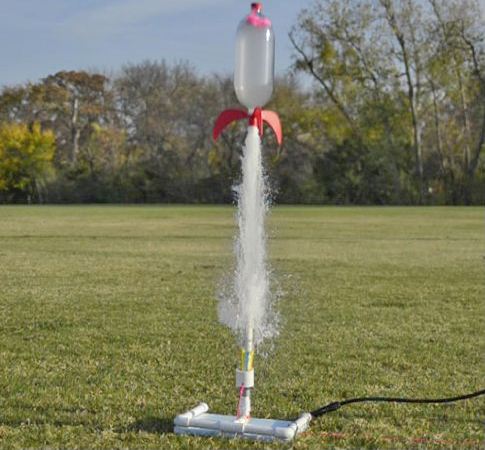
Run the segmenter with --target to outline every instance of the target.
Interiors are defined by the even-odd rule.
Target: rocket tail
[[[216,140],[223,130],[232,123],[244,119],[249,119],[249,125],[257,126],[262,137],[263,133],[263,124],[267,123],[273,131],[276,137],[279,146],[282,145],[283,138],[281,122],[276,112],[267,110],[263,110],[260,108],[256,108],[250,116],[245,110],[231,109],[223,111],[217,118],[213,130],[213,139]]]

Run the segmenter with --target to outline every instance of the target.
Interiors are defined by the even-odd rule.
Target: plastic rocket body
[[[282,130],[279,118],[275,112],[263,110],[262,107],[270,100],[273,90],[274,71],[275,39],[270,20],[262,14],[262,3],[252,3],[250,13],[239,24],[236,35],[235,50],[234,81],[234,88],[238,101],[248,110],[227,110],[222,112],[216,120],[213,131],[213,138],[216,139],[225,127],[234,121],[244,119],[249,119],[249,125],[257,126],[262,137],[263,131],[263,124],[266,123],[274,130],[279,146],[282,142]]]
[[[273,91],[275,40],[270,20],[261,13],[261,4],[252,4],[252,12],[240,22],[236,35],[235,44],[234,85],[236,95],[239,101],[243,105],[251,112],[258,107],[262,108],[270,99]]]

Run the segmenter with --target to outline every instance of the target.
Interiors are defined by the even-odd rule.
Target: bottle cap
[[[252,12],[246,17],[246,23],[247,23],[258,28],[271,28],[271,22],[268,18],[261,14],[262,4],[263,3],[257,2],[251,4]]]

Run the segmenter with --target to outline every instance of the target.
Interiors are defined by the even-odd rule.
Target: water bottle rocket
[[[261,13],[262,7],[261,3],[251,3],[251,12],[239,25],[236,36],[234,83],[236,95],[239,101],[247,110],[232,109],[223,111],[216,120],[213,131],[214,140],[232,122],[244,119],[249,119],[249,127],[256,127],[262,137],[264,123],[268,124],[275,133],[278,144],[282,144],[282,127],[278,116],[275,112],[261,109],[271,98],[273,89],[274,67],[274,37],[270,20]],[[177,416],[174,420],[174,433],[183,435],[204,436],[214,436],[232,438],[243,438],[262,441],[290,441],[307,428],[312,416],[308,413],[303,413],[297,420],[260,419],[251,416],[251,392],[254,387],[254,361],[253,328],[248,325],[241,354],[241,365],[236,371],[236,386],[239,392],[239,402],[235,416],[209,413],[209,406],[204,402],[194,408]]]
[[[274,130],[279,146],[282,142],[282,128],[278,115],[272,111],[263,110],[262,107],[270,100],[273,90],[275,42],[271,21],[262,14],[262,3],[252,3],[250,13],[240,23],[237,30],[235,42],[234,86],[237,99],[247,110],[232,109],[223,111],[216,120],[213,131],[213,136],[216,140],[222,130],[235,121],[249,119],[249,126],[254,126],[258,128],[260,136],[263,136],[263,126],[265,122]],[[237,419],[243,422],[250,420],[251,404],[251,392],[254,387],[254,376],[253,361],[254,357],[253,340],[253,329],[248,326],[246,333],[244,347],[241,351],[241,364],[240,369],[236,370],[236,386],[239,390],[239,400],[237,410]]]
[[[279,147],[283,139],[281,122],[276,112],[262,109],[265,104],[270,100],[273,91],[275,42],[271,21],[262,14],[262,3],[251,3],[251,13],[240,22],[237,30],[235,44],[234,87],[238,101],[248,110],[232,109],[223,111],[216,120],[213,130],[213,137],[215,141],[222,131],[230,124],[238,120],[249,119],[249,126],[257,126],[261,137],[263,134],[263,124],[267,123],[275,134]]]

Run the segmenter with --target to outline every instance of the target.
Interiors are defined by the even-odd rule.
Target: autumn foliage
[[[485,96],[485,27],[479,20],[478,0],[318,0],[299,14],[290,37],[294,48],[294,63],[286,76],[277,78],[270,109],[278,111],[283,125],[284,143],[279,149],[271,133],[264,135],[264,159],[273,198],[278,203],[354,204],[484,204]],[[61,71],[34,83],[4,87],[0,92],[1,153],[0,202],[51,202],[62,203],[129,202],[228,203],[234,200],[233,188],[240,176],[240,154],[246,128],[240,124],[228,127],[215,143],[210,137],[215,118],[222,110],[237,106],[230,75],[201,76],[188,62],[169,64],[162,60],[128,64],[113,76],[81,71]]]
[[[55,136],[51,130],[42,131],[40,125],[35,124],[30,127],[26,125],[5,124],[0,127],[0,194],[7,200],[12,201],[25,199],[29,202],[37,202],[42,201],[46,186],[53,169],[53,160],[55,148]]]

